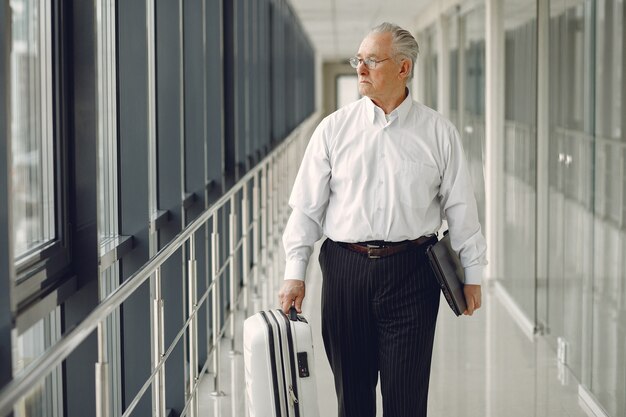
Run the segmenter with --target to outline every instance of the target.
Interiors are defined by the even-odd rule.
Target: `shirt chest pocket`
[[[423,209],[430,205],[437,195],[440,183],[440,176],[437,168],[433,166],[420,162],[402,160],[396,166],[394,178],[395,185],[394,190],[395,194],[395,198],[404,204],[412,208]]]

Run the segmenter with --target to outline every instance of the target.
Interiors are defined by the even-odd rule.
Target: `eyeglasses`
[[[382,60],[376,61],[375,59],[371,58],[362,59],[357,57],[353,57],[348,60],[350,64],[353,68],[357,69],[359,65],[362,61],[369,70],[376,68],[377,64],[388,60],[392,58],[387,58]]]

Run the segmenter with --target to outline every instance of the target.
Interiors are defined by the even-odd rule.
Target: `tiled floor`
[[[533,343],[517,326],[491,288],[484,286],[484,307],[473,316],[456,318],[442,299],[435,343],[429,399],[429,415],[435,417],[588,417],[578,401],[578,384],[566,369],[557,364],[556,355],[542,337],[536,337]],[[243,358],[241,354],[229,355],[230,342],[223,347],[224,354],[221,363],[221,390],[226,395],[219,397],[212,397],[213,378],[209,374],[203,381],[200,417],[245,417],[245,384],[243,376]],[[323,349],[320,325],[320,300],[321,274],[315,253],[310,264],[307,282],[307,295],[303,309],[312,327],[316,352],[315,359],[320,410],[320,417],[337,417],[336,402],[332,377]],[[236,348],[241,351],[243,312],[237,324]],[[267,307],[258,299],[250,305],[250,312]],[[378,416],[383,416],[379,398]]]

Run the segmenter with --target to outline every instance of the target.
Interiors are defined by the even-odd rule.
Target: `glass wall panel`
[[[485,234],[485,191],[484,168],[485,130],[485,25],[485,11],[484,6],[480,6],[462,16],[459,22],[460,41],[462,46],[459,60],[463,63],[459,67],[461,74],[458,96],[460,109],[457,127],[460,132],[474,186],[474,193],[476,198],[479,218]]]
[[[548,340],[564,352],[564,363],[569,366],[579,381],[583,381],[587,347],[585,334],[589,334],[588,307],[585,301],[584,290],[592,276],[593,214],[593,179],[594,151],[592,98],[593,56],[592,1],[551,1],[549,83],[550,87],[549,120],[550,125],[549,150],[549,223],[548,246],[550,255],[548,259]]]
[[[504,253],[503,284],[525,314],[534,322],[535,312],[535,294],[536,168],[536,65],[537,53],[536,22],[536,2],[532,0],[515,1],[507,0],[504,4],[505,53],[504,62],[505,95],[504,160]]]
[[[626,218],[626,179],[625,175],[626,139],[623,126],[624,114],[624,73],[625,69],[624,54],[625,35],[624,30],[624,0],[600,0],[596,3],[595,94],[595,199],[593,268],[593,291],[592,352],[590,380],[585,382],[610,417],[626,415],[626,316]]]
[[[459,124],[459,68],[459,34],[459,18],[458,14],[453,14],[448,18],[447,31],[448,42],[449,70],[448,80],[449,88],[449,118],[458,128]]]
[[[55,214],[53,172],[52,97],[51,18],[50,3],[37,0],[15,0],[10,2],[12,27],[11,32],[10,73],[11,143],[13,167],[13,191],[12,195],[14,232],[15,238],[14,255],[18,259],[55,238],[54,218]]]
[[[425,31],[420,38],[422,41],[423,45],[421,45],[421,58],[424,63],[424,89],[423,96],[425,105],[433,109],[437,109],[437,56],[438,52],[436,46],[436,30],[434,26]]]

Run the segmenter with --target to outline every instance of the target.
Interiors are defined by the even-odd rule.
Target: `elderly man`
[[[284,283],[279,293],[282,308],[286,313],[293,303],[300,313],[305,291],[304,277],[314,243],[324,234],[328,237],[322,245],[319,259],[323,276],[322,301],[322,323],[325,348],[334,376],[340,417],[373,417],[376,413],[375,387],[380,373],[384,415],[393,417],[426,416],[431,358],[440,294],[438,285],[425,255],[426,247],[435,242],[443,217],[447,218],[453,248],[459,253],[466,275],[465,295],[468,307],[464,314],[470,315],[481,306],[481,280],[485,263],[486,244],[478,220],[475,199],[458,132],[450,122],[434,111],[413,100],[406,84],[412,79],[418,46],[412,35],[396,25],[384,23],[371,30],[362,42],[357,54],[349,63],[357,70],[359,90],[363,98],[336,111],[321,122],[310,140],[290,198],[292,210],[283,238],[287,259]]]

